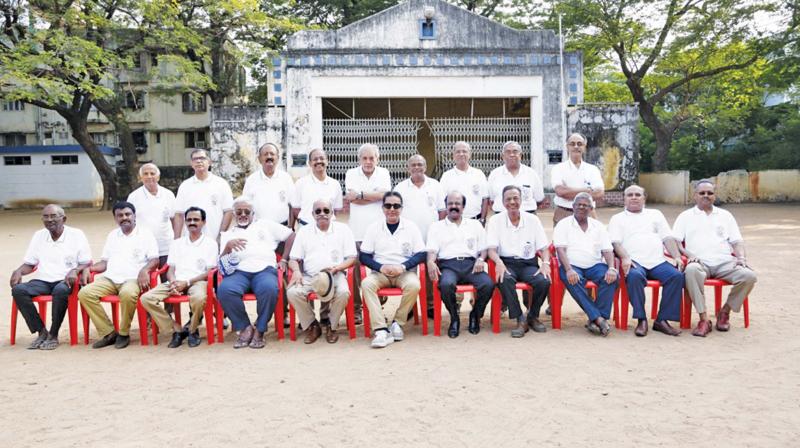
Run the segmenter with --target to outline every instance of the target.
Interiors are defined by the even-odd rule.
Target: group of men
[[[160,169],[150,162],[139,169],[142,186],[112,208],[117,227],[108,234],[100,260],[93,263],[86,236],[66,224],[64,209],[52,204],[43,209],[44,228],[35,234],[21,266],[11,276],[12,295],[31,332],[38,333],[29,349],[52,349],[58,346],[58,331],[67,307],[67,298],[76,283],[82,284],[78,297],[101,337],[92,346],[125,348],[138,299],[161,331],[172,335],[169,348],[179,347],[186,338],[191,348],[201,343],[198,331],[207,297],[209,273],[218,267],[222,277],[215,294],[238,336],[232,347],[264,348],[267,329],[278,300],[279,269],[287,273],[286,296],[297,312],[305,343],[313,343],[324,334],[327,342],[336,343],[339,320],[352,293],[356,319],[361,317],[362,297],[371,317],[372,347],[380,348],[404,339],[404,329],[424,280],[430,295],[436,282],[450,318],[448,337],[459,337],[460,322],[457,286],[465,283],[474,286],[474,302],[468,318],[468,332],[475,334],[496,286],[515,324],[511,337],[547,330],[538,317],[551,288],[550,244],[536,210],[548,205],[540,178],[533,169],[521,163],[521,146],[511,141],[502,146],[503,163],[487,176],[470,165],[470,144],[458,141],[453,148],[454,166],[438,181],[426,176],[426,159],[416,154],[407,161],[409,177],[392,188],[389,171],[379,165],[379,147],[367,143],[358,149],[359,165],[347,171],[344,188],[327,174],[328,160],[324,150],[314,149],[308,155],[309,174],[296,181],[278,167],[282,156],[277,145],[267,143],[258,150],[259,169],[247,178],[242,196],[234,200],[229,184],[211,172],[209,154],[200,148],[190,153],[194,175],[180,185],[177,196],[159,185]],[[555,201],[553,243],[559,264],[558,275],[588,318],[586,328],[597,335],[608,335],[611,304],[620,279],[614,256],[619,258],[633,309],[637,336],[646,336],[649,327],[644,306],[644,288],[648,279],[658,279],[665,289],[653,329],[672,336],[681,332],[668,324],[678,319],[684,285],[701,319],[692,334],[705,337],[712,329],[705,306],[703,282],[707,276],[728,280],[734,285],[726,304],[717,315],[716,329],[727,332],[730,311],[737,312],[757,280],[746,260],[742,237],[731,213],[714,206],[714,183],[700,180],[694,194],[696,206],[678,216],[672,231],[660,211],[645,207],[645,190],[635,185],[624,190],[625,210],[612,217],[608,229],[594,217],[595,200],[603,197],[603,182],[597,167],[583,160],[587,141],[578,133],[567,139],[569,159],[551,170]],[[188,295],[192,318],[183,328],[174,321],[164,300],[175,295]],[[36,313],[32,298],[44,294],[53,295],[53,322],[49,331]],[[384,317],[381,288],[401,288],[403,297],[392,319]],[[117,330],[102,308],[101,297],[119,296],[120,320]],[[246,292],[255,294],[257,317],[252,322],[241,299]],[[351,204],[348,225],[336,221],[336,212],[343,208],[344,198]],[[517,297],[517,282],[529,284],[533,291],[523,295],[527,315]],[[151,285],[151,272],[168,263],[160,284]],[[597,284],[596,300],[586,294],[587,279]],[[23,284],[22,276],[38,268],[38,278]],[[345,273],[351,266],[356,269],[352,290]],[[360,265],[372,271],[361,282]],[[488,275],[487,259],[494,263],[493,278]],[[321,303],[318,320],[311,298]],[[417,267],[424,262],[426,276],[417,275]]]

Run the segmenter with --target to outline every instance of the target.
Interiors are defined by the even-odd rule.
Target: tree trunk
[[[653,171],[667,171],[667,161],[674,130],[663,124],[656,114],[653,105],[644,97],[644,93],[640,86],[634,84],[630,78],[627,82],[635,101],[639,104],[639,111],[644,125],[652,131],[656,142],[656,150],[652,162]]]
[[[71,129],[73,138],[77,141],[89,157],[100,176],[103,187],[103,204],[101,209],[108,210],[118,197],[118,190],[117,186],[118,180],[114,167],[110,166],[102,153],[93,140],[86,125],[86,120],[78,117],[70,116],[64,116]]]
[[[132,132],[124,112],[120,106],[112,101],[107,102],[95,101],[94,103],[100,111],[106,116],[113,126],[119,137],[124,168],[128,177],[128,181],[126,185],[117,185],[128,192],[133,191],[136,187],[138,183],[138,175],[139,163],[134,141],[132,136]]]

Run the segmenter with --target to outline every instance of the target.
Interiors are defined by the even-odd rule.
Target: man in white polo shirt
[[[453,191],[457,191],[465,196],[467,205],[463,212],[464,217],[478,220],[483,225],[488,214],[489,194],[488,184],[485,174],[481,171],[469,165],[471,154],[471,147],[467,142],[459,141],[453,145],[453,155],[454,167],[444,173],[440,179],[440,183],[445,194]]]
[[[190,207],[185,213],[184,217],[188,232],[172,242],[168,259],[167,281],[159,285],[142,295],[141,300],[143,306],[150,314],[161,332],[167,334],[171,331],[172,337],[167,348],[178,348],[188,336],[188,347],[196,347],[201,343],[198,329],[199,323],[204,311],[207,298],[207,281],[208,271],[217,265],[218,247],[216,241],[203,234],[202,229],[205,224],[206,214],[202,208]],[[192,314],[191,320],[187,331],[183,330],[160,305],[164,299],[185,294],[189,296],[189,304]]]
[[[113,205],[112,210],[118,229],[113,230],[108,234],[100,261],[83,271],[83,284],[87,284],[89,272],[104,273],[79,291],[78,297],[101,338],[93,344],[93,348],[101,348],[114,344],[117,349],[128,347],[130,340],[129,334],[131,323],[141,291],[150,289],[150,272],[158,267],[158,245],[156,239],[148,229],[136,225],[136,210],[134,205],[128,202],[120,201]],[[116,295],[120,298],[120,312],[119,335],[115,330],[100,302],[101,297]]]
[[[488,256],[495,262],[495,282],[509,310],[509,318],[517,320],[517,327],[511,332],[511,336],[517,338],[523,337],[529,328],[541,333],[546,331],[546,327],[538,319],[541,307],[548,294],[550,285],[550,256],[548,248],[549,243],[539,218],[533,214],[521,212],[522,194],[520,187],[513,185],[508,185],[501,191],[506,211],[493,215],[487,225],[487,238]],[[527,317],[523,315],[517,296],[516,282],[524,282],[533,287],[532,301],[527,303],[528,311]],[[540,268],[536,254],[543,260]]]
[[[637,185],[631,185],[624,190],[624,200],[625,210],[613,216],[609,223],[608,230],[615,252],[620,259],[629,298],[633,308],[633,317],[638,319],[635,335],[641,337],[646,336],[648,330],[647,313],[645,309],[645,289],[648,279],[658,280],[664,288],[656,322],[652,325],[654,330],[672,336],[680,335],[680,330],[669,326],[669,320],[678,321],[680,317],[680,306],[684,284],[682,272],[666,260],[664,253],[665,246],[682,271],[683,265],[678,248],[664,215],[656,209],[645,208],[646,197],[644,189]]]
[[[291,213],[291,202],[296,200],[296,194],[294,182],[291,176],[285,171],[278,169],[281,158],[281,152],[275,143],[266,143],[259,148],[258,157],[261,168],[257,170],[247,177],[243,188],[242,195],[248,197],[253,203],[255,214],[255,219],[269,219],[290,228],[294,227],[294,217]]]
[[[691,333],[696,336],[704,337],[712,331],[705,304],[704,283],[707,277],[718,278],[730,282],[733,286],[724,305],[717,316],[716,329],[724,332],[730,329],[729,319],[731,311],[739,312],[744,300],[751,292],[757,280],[756,274],[747,263],[744,242],[736,220],[729,211],[714,206],[715,186],[709,179],[699,180],[695,187],[694,198],[696,206],[681,213],[676,220],[673,229],[674,239],[685,243],[685,248],[681,248],[682,253],[689,259],[685,271],[686,288],[700,317],[697,327]]]
[[[51,350],[58,346],[58,333],[68,308],[68,298],[80,272],[89,266],[91,258],[91,251],[85,234],[80,230],[65,225],[67,218],[63,209],[59,205],[49,204],[42,211],[42,220],[45,228],[35,232],[20,266],[10,275],[10,284],[12,296],[31,333],[38,333],[37,337],[27,348]],[[40,295],[52,295],[52,321],[49,333],[34,304],[32,298]],[[37,278],[22,284],[22,277],[35,270]]]
[[[217,241],[220,232],[227,230],[232,220],[232,207],[233,197],[229,184],[223,179],[210,172],[210,161],[207,151],[202,149],[194,149],[191,153],[191,162],[195,175],[181,183],[176,199],[174,233],[176,238],[181,237],[184,227],[184,213],[189,207],[196,206],[206,211],[207,217],[207,223],[204,229],[205,234]]]
[[[159,267],[165,265],[170,245],[174,238],[174,219],[175,195],[169,190],[159,185],[160,175],[160,169],[153,163],[145,163],[139,167],[139,178],[142,186],[130,193],[127,200],[136,207],[137,224],[146,228],[156,237],[159,249]]]
[[[606,229],[601,222],[590,217],[594,205],[591,195],[582,191],[575,196],[571,207],[574,211],[573,217],[561,220],[554,229],[553,240],[559,260],[559,271],[560,277],[566,288],[588,317],[587,329],[594,334],[606,336],[610,333],[611,328],[608,322],[618,282],[618,274],[614,265],[613,248]],[[597,300],[593,301],[586,291],[585,286],[587,279],[598,285]]]
[[[568,160],[562,162],[552,168],[551,173],[551,184],[555,194],[554,202],[556,207],[553,218],[554,224],[566,217],[572,216],[573,212],[571,208],[574,197],[579,193],[586,192],[596,201],[602,199],[604,195],[604,184],[599,168],[583,160],[587,147],[587,139],[579,133],[572,133],[567,141]]]
[[[521,163],[521,147],[516,141],[507,141],[502,148],[502,157],[504,164],[492,170],[488,178],[490,200],[492,204],[492,208],[495,213],[500,213],[504,211],[502,192],[507,185],[515,185],[520,188],[522,195],[521,211],[535,213],[539,204],[544,205],[545,198],[542,183],[537,173],[531,168]]]
[[[329,201],[335,212],[339,212],[343,207],[343,197],[341,184],[335,179],[327,175],[328,157],[322,149],[312,149],[308,156],[308,162],[311,172],[299,179],[295,185],[296,189],[296,200],[292,202],[292,210],[301,226],[314,222],[313,211],[313,205],[317,200],[322,199]]]
[[[374,336],[372,348],[382,348],[394,342],[404,340],[403,328],[410,312],[414,307],[420,288],[419,276],[413,268],[426,260],[427,254],[421,233],[413,221],[400,217],[404,202],[402,195],[395,190],[384,194],[382,202],[385,219],[374,223],[367,230],[361,245],[360,262],[373,271],[364,279],[362,287],[365,301],[370,313],[371,326]],[[376,291],[385,287],[396,287],[403,291],[402,299],[390,327],[385,317]]]
[[[327,272],[331,277],[329,285],[332,290],[327,295],[322,292],[317,294],[319,300],[329,303],[330,323],[326,325],[325,337],[328,343],[335,343],[338,339],[337,331],[340,318],[347,304],[350,294],[346,272],[356,261],[356,247],[352,233],[348,226],[333,220],[334,211],[330,201],[326,199],[321,199],[314,202],[312,212],[315,220],[314,224],[304,226],[298,230],[290,256],[289,267],[291,274],[287,293],[289,300],[296,310],[301,326],[305,331],[305,344],[315,343],[322,333],[320,323],[316,320],[312,303],[307,299],[312,290],[312,279],[321,273]]]

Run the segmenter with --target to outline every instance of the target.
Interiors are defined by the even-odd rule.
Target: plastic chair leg
[[[427,303],[427,289],[425,280],[423,279],[421,282],[421,286],[419,294],[420,311],[422,323],[422,332],[423,336],[428,335],[428,326]]]
[[[442,303],[440,293],[438,286],[438,282],[433,284],[434,292],[434,336],[441,336],[441,328],[442,314],[441,309]]]
[[[16,330],[18,315],[18,310],[15,302],[12,298],[11,309],[11,313],[10,336],[10,345],[15,345],[16,339]]]
[[[651,309],[651,319],[657,320],[660,297],[660,288],[656,287],[651,287],[651,296],[652,300]]]
[[[289,307],[290,329],[290,340],[292,341],[296,341],[296,316],[294,307],[290,303]]]
[[[684,289],[682,296],[682,308],[680,318],[681,318],[680,327],[683,329],[687,329],[691,328],[691,317],[692,303],[688,294]]]
[[[283,340],[285,336],[284,325],[283,326],[284,318],[284,310],[283,312],[284,303],[282,290],[279,287],[279,291],[276,306],[274,313],[274,322],[275,328],[277,335],[278,340]]]
[[[364,336],[366,338],[370,338],[371,327],[370,320],[370,316],[368,308],[365,303],[362,306],[363,318]]]
[[[137,302],[137,307],[136,311],[139,323],[140,343],[143,347],[149,345],[149,337],[147,331],[147,317],[148,315],[142,304],[139,299]],[[155,322],[152,322],[153,326],[155,326]]]
[[[749,298],[746,297],[743,303],[744,322],[745,328],[749,328],[750,323],[749,314]]]
[[[215,299],[215,316],[216,330],[217,342],[224,343],[224,312],[221,305],[219,301]]]
[[[68,301],[68,306],[67,313],[70,337],[70,345],[73,346],[78,343],[78,323],[77,314],[78,304],[77,295],[73,293],[69,296]]]
[[[715,308],[715,316],[718,316],[722,305],[722,286],[720,285],[716,285],[714,286]]]
[[[495,288],[492,295],[491,302],[491,313],[492,331],[496,334],[500,333],[501,309],[501,301],[499,291]]]
[[[47,317],[47,302],[39,302],[39,315],[43,324],[44,324],[46,328]]]

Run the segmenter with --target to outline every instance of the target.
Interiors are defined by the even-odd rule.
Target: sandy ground
[[[254,446],[371,446],[394,444],[429,446],[536,444],[548,446],[681,445],[715,441],[717,446],[796,446],[800,433],[800,347],[796,324],[800,320],[795,286],[800,270],[792,266],[800,246],[800,208],[796,205],[745,205],[728,207],[739,220],[759,282],[751,298],[751,328],[744,330],[741,315],[734,316],[732,332],[699,339],[686,333],[675,339],[654,332],[642,339],[618,330],[606,339],[590,336],[583,327],[584,318],[573,301],[566,299],[564,329],[512,340],[508,334],[513,325],[505,319],[502,334],[494,335],[486,328],[476,337],[465,332],[457,339],[422,337],[420,327],[408,328],[406,340],[382,350],[372,350],[364,337],[328,345],[321,338],[315,345],[276,340],[272,332],[266,350],[232,350],[230,336],[225,344],[168,350],[165,345],[140,347],[136,331],[133,343],[126,351],[63,345],[54,352],[24,350],[31,339],[21,318],[17,346],[9,346],[9,274],[18,266],[33,231],[42,226],[37,212],[0,212],[0,239],[3,248],[0,263],[0,404],[0,447],[47,446],[213,446],[247,444]],[[100,255],[105,233],[114,226],[109,212],[68,211],[69,224],[86,230],[95,255]],[[682,208],[661,206],[671,223]],[[600,218],[605,222],[618,209],[602,209]],[[67,340],[67,322],[61,332],[62,342]],[[549,214],[542,215],[551,236]]]

